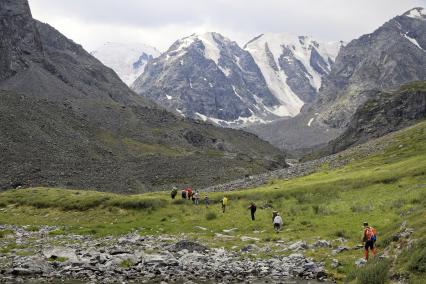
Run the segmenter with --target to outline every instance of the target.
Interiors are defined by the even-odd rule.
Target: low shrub
[[[182,205],[186,203],[188,201],[185,199],[176,199],[172,201],[172,204],[177,205]]]
[[[206,220],[209,220],[207,221],[212,220],[217,218],[217,217],[216,213],[212,212],[208,212],[206,215]]]
[[[120,267],[125,268],[129,268],[134,265],[133,261],[129,259],[126,259],[122,261],[119,265]]]
[[[367,265],[361,268],[356,269],[352,274],[352,277],[356,276],[357,283],[362,284],[381,284],[389,282],[389,277],[390,261],[387,259],[383,259],[375,258],[368,261]]]

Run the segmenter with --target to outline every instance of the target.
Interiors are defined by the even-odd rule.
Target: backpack
[[[367,227],[365,230],[365,235],[368,241],[376,241],[376,230],[372,227]]]

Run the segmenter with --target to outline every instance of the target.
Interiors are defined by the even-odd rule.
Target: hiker
[[[228,204],[228,199],[225,195],[222,200],[222,208],[224,214],[225,212],[226,207]]]
[[[278,213],[277,211],[273,211],[272,214],[272,222],[273,224],[274,220]]]
[[[276,232],[277,234],[280,231],[283,224],[283,221],[279,213],[277,213],[273,221],[273,225]]]
[[[195,205],[199,205],[200,194],[199,193],[197,189],[196,191],[193,198],[194,198],[194,203]]]
[[[181,193],[182,197],[182,199],[186,199],[187,195],[187,193],[186,189],[183,189]]]
[[[177,191],[176,187],[173,187],[173,188],[171,192],[171,198],[174,199],[175,199],[176,195],[177,195]]]
[[[257,208],[256,207],[255,203],[253,202],[251,202],[251,205],[247,208],[250,209],[251,214],[251,218],[254,222],[255,218],[255,213]]]
[[[376,254],[376,249],[375,245],[376,239],[376,229],[368,225],[368,221],[363,223],[364,229],[362,242],[365,243],[364,249],[365,248],[364,254],[365,260],[368,260],[369,256],[369,248],[372,252],[374,257]]]
[[[204,200],[204,201],[206,208],[207,208],[210,202],[209,203],[209,199],[208,195],[205,195]]]
[[[193,193],[192,188],[189,187],[186,189],[187,195],[188,200],[191,200]]]

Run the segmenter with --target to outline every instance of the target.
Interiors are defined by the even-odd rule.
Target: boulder
[[[209,248],[203,245],[199,244],[198,243],[186,240],[182,240],[175,244],[170,250],[173,251],[180,251],[185,249],[189,252],[195,252],[193,251],[200,252],[205,252],[209,250]]]

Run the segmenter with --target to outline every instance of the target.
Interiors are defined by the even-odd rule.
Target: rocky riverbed
[[[39,228],[0,225],[3,235],[0,239],[2,250],[0,257],[0,282],[11,283],[35,281],[35,283],[67,280],[100,283],[134,282],[151,283],[171,282],[178,283],[236,283],[241,282],[274,283],[307,279],[325,280],[326,276],[323,264],[313,262],[298,251],[299,246],[302,250],[306,243],[295,244],[291,254],[265,259],[248,258],[247,252],[258,249],[256,245],[248,245],[239,252],[231,251],[220,248],[210,248],[202,244],[186,240],[184,235],[176,236],[142,236],[135,232],[124,236],[96,238],[92,236],[61,234],[58,228],[46,226]]]

